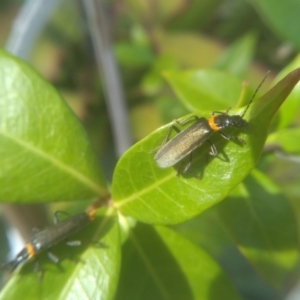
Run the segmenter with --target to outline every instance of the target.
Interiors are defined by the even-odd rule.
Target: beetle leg
[[[150,151],[151,153],[153,152],[157,152],[163,145],[167,143],[168,140],[172,129],[174,129],[178,134],[180,131],[176,126],[172,125],[168,128],[168,129],[164,139],[161,145],[155,148]]]
[[[245,144],[247,143],[242,139],[236,136],[231,136],[227,135],[224,133],[220,131],[219,130],[219,134],[225,139],[230,140],[235,140],[239,142],[244,145]]]
[[[210,144],[210,147],[211,151],[208,153],[213,156],[217,156],[218,154],[217,150],[214,144],[209,140],[206,141]]]
[[[38,272],[39,270],[39,263],[37,259],[35,259],[33,267],[34,272]]]
[[[231,107],[230,107],[226,110],[226,114],[228,114],[231,109]]]
[[[216,114],[226,115],[228,113],[219,111],[214,111],[210,114],[213,116]]]
[[[35,259],[34,264],[33,271],[37,273],[37,279],[39,282],[42,281],[43,277],[43,271],[40,267],[39,262],[37,259]]]
[[[59,217],[58,216],[59,214],[63,214],[67,216],[68,217],[72,216],[66,212],[62,211],[56,211],[54,214],[54,224],[57,224],[59,221]]]
[[[48,257],[52,262],[56,264],[57,263],[59,262],[59,258],[54,254],[52,252],[48,251],[47,253]]]
[[[231,109],[231,107],[230,107],[225,111],[227,112],[215,111],[214,111],[210,114],[212,115],[219,114],[224,115],[228,115],[228,114]]]
[[[186,165],[183,170],[183,173],[186,173],[190,167],[192,163],[192,154],[193,154],[192,152],[189,156],[189,161]]]
[[[182,164],[180,164],[175,176],[178,177],[180,176],[180,173],[182,168]]]
[[[176,174],[177,177],[179,177],[181,172],[184,173],[186,173],[190,167],[192,163],[192,152],[189,156],[189,161],[185,166],[183,169],[183,164],[181,163]]]
[[[66,241],[66,245],[71,246],[80,246],[81,245],[81,241],[79,240],[76,240],[72,241]]]
[[[195,121],[199,120],[199,117],[195,115],[191,116],[190,116],[185,119],[180,121],[176,119],[173,121],[180,125],[183,125],[187,123],[192,119],[195,119]]]
[[[37,227],[33,227],[31,230],[33,234],[35,234],[39,232],[41,230]]]
[[[168,140],[172,129],[176,131],[178,134],[180,131],[176,126],[172,125],[168,128],[168,129],[164,139],[161,146],[163,146]]]
[[[109,246],[103,242],[99,241],[92,241],[91,243],[96,246],[100,248],[109,248]]]
[[[179,130],[174,124],[170,126],[167,131],[164,139],[161,145],[158,147],[150,151],[153,152],[157,151],[165,144],[166,144],[169,138],[170,134],[173,128],[178,134],[180,132],[180,128]],[[195,115],[193,115],[181,121],[180,121],[176,119],[172,122],[179,124],[177,125],[183,125],[190,121],[191,119],[195,119],[195,121],[199,120],[199,117]]]

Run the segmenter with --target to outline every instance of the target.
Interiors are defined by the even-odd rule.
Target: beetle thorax
[[[215,124],[219,129],[220,130],[230,126],[235,127],[246,127],[247,123],[240,115],[233,115],[221,114],[217,116],[216,116],[214,120]]]

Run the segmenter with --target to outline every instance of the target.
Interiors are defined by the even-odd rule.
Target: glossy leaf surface
[[[251,0],[250,2],[256,7],[264,20],[278,35],[285,38],[291,43],[299,48],[300,46],[300,39],[298,29],[300,25],[300,21],[298,17],[298,13],[300,9],[300,4],[298,1],[290,0],[283,1],[263,0]]]
[[[249,67],[250,64],[253,57],[254,49],[255,48],[256,36],[252,33],[245,35],[234,43],[223,52],[217,59],[214,64],[214,67],[221,70],[225,70],[234,75],[239,76],[244,76]]]
[[[224,110],[234,106],[239,98],[242,90],[242,83],[234,76],[220,71],[212,70],[198,70],[194,71],[188,71],[184,72],[180,71],[169,71],[164,73],[164,75],[182,102],[192,111],[197,110],[212,111],[217,109]]]
[[[244,189],[241,185],[231,193],[226,200],[216,207],[222,224],[241,252],[251,264],[262,278],[277,288],[281,288],[285,283],[294,270],[296,264],[299,259],[299,243],[297,223],[292,207],[276,185],[263,174],[256,170],[244,180]]]
[[[296,69],[262,97],[253,103],[250,107],[245,118],[249,122],[248,131],[239,133],[239,137],[245,139],[246,145],[242,146],[236,143],[227,141],[216,134],[211,140],[215,145],[219,153],[218,157],[208,159],[209,145],[205,145],[194,153],[192,168],[185,174],[177,178],[175,168],[161,169],[155,163],[153,150],[159,146],[164,138],[168,125],[156,131],[135,145],[123,155],[119,161],[115,170],[112,187],[112,192],[116,207],[124,213],[144,222],[160,224],[172,224],[182,222],[189,219],[222,200],[237,184],[241,182],[254,167],[260,155],[266,139],[270,122],[281,104],[293,88],[300,78],[300,69]],[[244,109],[231,111],[231,114],[242,114]],[[238,130],[229,130],[229,134],[238,134]],[[198,112],[197,116],[204,116]],[[201,179],[195,178],[197,174]]]
[[[278,115],[278,119],[276,119],[276,130],[281,129],[291,125],[292,122],[295,121],[297,114],[300,108],[300,100],[299,102],[300,94],[300,84],[298,83],[288,96],[286,100],[282,105],[279,110]],[[298,67],[300,64],[300,55],[298,55],[293,61],[280,72],[276,78],[276,82],[283,78],[285,76],[294,69]]]
[[[228,299],[232,300],[240,298],[230,283],[227,277],[213,259],[203,250],[197,247],[174,231],[165,227],[159,226],[153,228],[147,225],[140,224],[132,230],[123,250],[123,259],[120,277],[120,284],[118,290],[116,299],[128,300],[141,299],[149,300],[156,299],[183,299],[187,300],[200,299]]]
[[[72,237],[75,240],[81,240],[82,245],[77,247],[69,247],[63,243],[50,250],[59,257],[60,261],[57,265],[50,261],[46,254],[38,256],[39,267],[43,275],[39,281],[39,273],[34,272],[34,262],[27,263],[18,270],[12,274],[12,277],[1,292],[0,299],[44,299],[55,300],[76,299],[80,300],[85,299],[114,299],[115,290],[118,281],[120,262],[120,251],[119,228],[114,217],[98,217],[90,224],[80,232]]]
[[[276,151],[277,146],[279,146],[284,151],[289,153],[296,154],[300,153],[300,128],[291,128],[289,129],[284,129],[280,131],[276,132],[272,134],[268,137],[267,142],[270,146],[274,146]]]
[[[98,163],[83,129],[79,122],[53,87],[42,78],[26,64],[1,51],[0,53],[0,183],[1,187],[0,194],[1,201],[12,202],[43,202],[77,200],[106,195],[105,181],[99,169]]]

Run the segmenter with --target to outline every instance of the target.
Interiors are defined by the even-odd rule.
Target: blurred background
[[[268,89],[271,82],[281,70],[290,65],[296,67],[300,45],[300,2],[273,0],[147,0],[93,0],[33,0],[29,1],[13,0],[0,0],[0,42],[2,48],[27,61],[57,88],[84,126],[104,168],[108,181],[112,178],[114,167],[120,155],[134,143],[164,124],[189,112],[178,100],[162,76],[163,69],[174,70],[215,68],[232,74],[243,80],[247,80],[255,89],[267,71],[272,70],[262,90]],[[280,294],[255,276],[246,261],[229,247],[219,256],[219,260],[246,299],[300,299],[296,290],[291,289],[299,277],[295,275]],[[295,207],[299,207],[298,201],[300,193],[300,163],[299,152],[288,156],[269,147],[260,163],[260,168],[269,175],[283,190]],[[20,238],[29,238],[31,228],[48,220],[46,208],[38,206],[26,207],[2,205],[1,209],[10,225],[3,221],[0,252],[2,260],[6,259],[8,251],[7,238],[13,238],[15,247],[17,232],[21,232]],[[293,119],[289,126],[300,126],[299,104],[291,112]],[[11,225],[18,229],[5,231]],[[202,245],[207,248],[214,246]]]

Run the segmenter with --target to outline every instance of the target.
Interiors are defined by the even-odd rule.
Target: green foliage
[[[272,146],[272,144],[276,147],[278,147],[284,150],[285,152],[293,154],[299,154],[300,152],[300,128],[296,127],[298,128],[290,128],[281,130],[274,133],[269,136],[267,142],[269,144]]]
[[[115,209],[138,220],[152,224],[176,224],[191,218],[224,199],[247,175],[255,165],[261,153],[273,115],[299,79],[300,73],[299,68],[282,80],[266,94],[251,105],[245,117],[249,123],[249,131],[239,134],[247,143],[243,146],[226,141],[215,135],[212,140],[225,158],[205,160],[206,146],[199,150],[193,161],[193,167],[189,174],[176,177],[174,168],[159,169],[154,162],[152,150],[162,141],[167,125],[151,134],[128,150],[121,158],[115,170],[112,185],[112,197]],[[73,188],[67,178],[85,183],[73,190],[79,200],[86,190],[105,197],[105,186],[94,163],[94,158],[79,124],[52,88],[23,63],[1,52],[2,95],[2,172],[6,188],[1,191],[7,202],[15,200],[16,190],[14,177],[25,178],[27,183],[36,190],[47,182],[53,182],[54,187],[44,191],[43,201],[54,200],[57,193],[55,180],[59,180],[66,188]],[[139,224],[131,229],[125,217],[122,222],[129,232],[123,248],[123,260],[117,299],[133,299],[138,295],[146,299],[161,298],[183,299],[181,297],[204,299],[213,292],[213,298],[234,299],[239,298],[219,266],[202,250],[186,240],[177,233],[164,227],[152,227]],[[240,185],[218,208],[220,219],[243,253],[257,268],[258,272],[275,286],[280,286],[298,258],[296,223],[291,224],[293,213],[286,201],[282,197],[274,195],[274,186],[256,172],[255,176],[245,180],[246,197]],[[111,218],[112,210],[104,211],[90,227],[81,233],[87,240],[102,241],[103,247],[88,247],[72,253],[80,257],[82,264],[73,265],[64,259],[60,267],[65,272],[58,272],[56,265],[47,265],[44,277],[40,284],[34,284],[37,275],[31,272],[34,263],[27,264],[11,278],[2,293],[2,299],[15,298],[31,284],[35,287],[25,294],[28,300],[45,295],[50,299],[64,299],[75,293],[79,297],[111,299],[117,284],[120,256],[120,243],[117,218]],[[217,106],[222,96],[232,103],[238,86],[231,77],[219,72],[205,71],[185,72],[173,71],[165,75],[187,106],[194,107],[196,98],[205,98],[205,94],[210,94],[212,106]],[[23,194],[22,201],[42,201],[27,190],[18,188],[18,195]],[[60,197],[73,200],[68,191],[60,186]],[[215,93],[213,87],[219,79],[225,88]],[[273,226],[279,220],[287,227],[278,232]],[[137,290],[133,287],[142,275],[145,283]],[[230,113],[242,115],[246,107],[242,107]],[[247,226],[239,227],[244,219],[253,220]],[[66,251],[60,245],[53,249],[62,254]],[[203,174],[201,180],[193,177],[202,169]],[[209,113],[197,113],[198,116],[208,117]],[[16,98],[16,86],[22,91]],[[89,177],[99,184],[90,184]],[[275,207],[274,212],[270,211],[270,203]],[[56,289],[49,288],[55,283]],[[27,279],[19,281],[20,276]],[[20,167],[16,170],[15,162]],[[86,197],[94,195],[86,193]]]
[[[218,69],[225,70],[231,74],[238,76],[244,76],[251,62],[252,56],[253,58],[253,53],[255,48],[256,38],[255,34],[251,33],[244,36],[239,40],[231,45],[220,57],[218,57],[213,66]]]
[[[284,2],[279,1],[265,0],[251,0],[255,6],[257,6],[260,13],[262,13],[264,20],[270,24],[270,26],[289,41],[294,44],[298,47],[300,47],[300,39],[297,30],[295,26],[297,22],[298,16],[298,12],[300,8],[300,4],[298,1],[288,0]]]
[[[209,114],[218,107],[221,110],[225,110],[236,105],[237,100],[241,94],[242,90],[242,83],[234,76],[224,72],[207,69],[209,70],[181,71],[165,72],[165,76],[179,98],[190,111],[200,110],[201,111],[208,111]],[[218,85],[218,89],[213,88]]]
[[[265,95],[250,106],[246,118],[249,123],[249,131],[240,136],[245,140],[246,145],[242,146],[236,143],[230,143],[216,135],[211,140],[223,155],[223,159],[210,159],[207,164],[207,154],[209,150],[209,145],[201,147],[196,153],[193,159],[193,168],[191,172],[179,178],[175,176],[176,172],[173,168],[159,169],[154,162],[152,150],[156,148],[163,140],[169,125],[155,132],[136,144],[123,155],[116,166],[112,186],[112,196],[118,209],[124,213],[144,222],[152,224],[175,224],[191,218],[225,198],[230,191],[247,176],[254,167],[262,151],[270,123],[274,114],[287,95],[299,79],[300,71],[296,70],[278,84]],[[200,82],[208,78],[203,70],[204,76],[192,76],[183,72],[181,77],[177,71],[174,75],[170,74],[168,77],[173,84],[180,82],[177,86],[181,96],[188,102],[190,98],[192,103],[197,96],[195,92],[198,79],[199,95],[203,89]],[[214,100],[210,103],[218,102],[221,94],[215,96],[212,83],[209,89]],[[232,110],[231,113],[240,115],[244,112],[245,108],[237,110]],[[230,80],[226,81],[224,75],[223,80],[224,86],[230,86]],[[195,177],[201,171],[203,172],[201,180]],[[140,171],[143,171],[144,176],[140,176]],[[192,84],[195,90],[189,89]],[[217,79],[221,79],[218,72]],[[188,97],[193,93],[195,97]],[[203,115],[208,118],[209,113]],[[216,174],[223,174],[219,178]],[[217,82],[216,78],[211,82]]]
[[[244,256],[248,259],[262,278],[278,288],[280,288],[285,279],[293,269],[299,258],[298,248],[297,227],[296,220],[292,208],[277,186],[272,182],[263,174],[255,170],[246,179],[243,185],[240,185],[230,193],[226,201],[217,206],[217,210],[219,218],[224,228],[239,247]],[[280,228],[273,225],[278,222],[281,224]]]
[[[92,245],[85,244],[85,247],[73,247],[77,249],[68,250],[66,245],[59,245],[53,248],[53,253],[58,253],[62,262],[57,265],[53,264],[44,254],[39,257],[39,262],[42,273],[42,278],[39,278],[37,272],[33,272],[34,268],[34,262],[27,263],[19,272],[15,272],[5,287],[0,295],[0,299],[16,299],[22,297],[22,299],[66,299],[70,298],[83,299],[113,299],[118,280],[118,274],[120,267],[120,239],[118,225],[115,217],[107,215],[107,211],[103,211],[97,215],[97,219],[82,230],[81,234],[74,236],[74,239],[84,237],[86,241],[93,241]]]
[[[285,128],[289,126],[295,119],[300,108],[300,104],[299,100],[300,94],[300,86],[298,83],[288,96],[286,100],[280,108],[279,113],[279,118],[277,119],[276,126],[277,130]],[[285,76],[294,69],[298,67],[300,62],[300,56],[298,55],[287,67],[283,69],[284,70],[277,75],[278,80],[284,77]]]
[[[112,153],[106,146],[112,144],[104,121],[99,119],[98,110],[104,115],[103,107],[93,102],[91,106],[85,89],[75,88],[71,98],[78,93],[75,106],[87,130],[85,130],[56,90],[27,64],[2,51],[0,55],[0,196],[2,203],[44,203],[68,201],[71,205],[70,210],[76,211],[92,202],[104,204],[97,212],[95,220],[69,240],[82,240],[82,246],[69,248],[61,242],[50,250],[61,259],[57,265],[49,261],[46,252],[37,256],[43,276],[33,270],[36,263],[32,260],[24,263],[12,274],[0,294],[0,299],[174,299],[193,300],[283,298],[297,277],[299,258],[299,173],[291,174],[286,168],[278,167],[276,153],[298,160],[300,151],[299,110],[299,55],[287,64],[282,63],[280,73],[275,77],[273,71],[257,94],[244,117],[248,124],[246,129],[228,128],[223,132],[244,139],[245,144],[224,139],[216,132],[210,139],[218,151],[217,157],[209,156],[210,144],[206,143],[194,151],[191,168],[185,173],[176,174],[182,163],[186,164],[189,158],[170,168],[160,169],[154,161],[154,157],[172,123],[164,123],[175,118],[183,120],[192,115],[209,118],[212,111],[227,111],[231,115],[243,115],[255,88],[267,72],[263,67],[253,67],[253,58],[257,50],[262,58],[278,41],[273,35],[268,46],[261,41],[271,32],[265,28],[260,31],[253,10],[248,14],[250,4],[264,16],[264,21],[294,45],[300,47],[297,31],[298,18],[294,18],[298,5],[292,1],[228,1],[220,7],[220,0],[193,2],[177,1],[150,2],[130,1],[122,7],[115,7],[115,12],[126,11],[116,22],[117,35],[114,50],[120,66],[136,137],[143,137],[122,155],[113,170],[107,170],[103,165],[110,164],[103,153],[95,153],[86,133],[91,134],[102,150]],[[71,23],[59,32],[73,43],[81,42],[77,17],[73,14]],[[91,76],[94,67],[90,65],[76,77],[86,78],[80,85],[91,84],[102,95],[103,87]],[[60,73],[55,79],[58,86],[68,83],[61,91],[67,96],[75,72],[72,68],[69,80]],[[217,33],[224,40],[239,36],[224,49],[212,35]],[[65,14],[62,10],[54,20],[54,26],[63,27]],[[274,174],[287,175],[288,188]],[[241,272],[236,252],[248,270]],[[213,12],[218,20],[228,17],[223,26],[214,21]],[[113,173],[112,182],[107,182],[104,175]],[[102,166],[97,159],[103,156],[105,162]],[[75,52],[70,56],[77,59],[80,55]],[[149,131],[160,126],[160,121],[162,126],[146,136]],[[83,105],[80,98],[83,94],[86,99]],[[193,123],[188,123],[180,128],[188,128]],[[245,77],[251,82],[251,86],[244,82]],[[170,139],[177,134],[172,131]]]
[[[130,236],[124,245],[123,256],[123,262],[120,275],[120,283],[117,293],[116,299],[174,299],[217,299],[240,299],[224,273],[212,258],[203,250],[197,247],[177,233],[170,229],[160,226],[148,226],[141,223],[131,231]],[[143,273],[143,280],[139,277]]]
[[[1,113],[0,128],[1,132],[0,137],[1,147],[0,151],[1,165],[0,184],[4,187],[0,191],[0,197],[3,201],[24,203],[33,202],[71,201],[106,195],[106,184],[86,135],[81,126],[54,88],[43,79],[24,63],[1,51],[0,56],[1,71],[0,76],[0,95],[1,99],[0,106]]]

